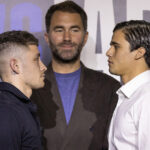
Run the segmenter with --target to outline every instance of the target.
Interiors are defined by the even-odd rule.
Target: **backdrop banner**
[[[150,21],[150,0],[73,0],[77,3],[87,12],[88,18],[88,26],[89,38],[83,50],[81,55],[81,59],[87,67],[97,70],[102,71],[109,74],[108,69],[108,65],[107,61],[106,52],[110,46],[110,42],[112,34],[112,31],[116,23],[123,21],[134,19],[138,20],[139,19]],[[49,7],[53,4],[58,3],[65,0],[0,0],[0,33],[10,30],[24,30],[28,31],[32,33],[39,39],[40,45],[39,47],[42,60],[47,66],[51,59],[51,54],[49,48],[46,43],[44,39],[45,27],[45,15]],[[113,76],[114,77],[119,80],[119,77]]]

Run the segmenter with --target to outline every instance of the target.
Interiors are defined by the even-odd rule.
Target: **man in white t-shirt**
[[[109,144],[109,150],[150,150],[150,107],[149,109],[150,103],[150,69],[149,71],[150,63],[150,23],[143,20],[132,20],[130,21],[122,22],[116,25],[113,31],[112,39],[110,43],[110,48],[107,52],[109,68],[110,73],[120,76],[123,83],[122,87],[117,91],[119,98],[118,103],[115,110],[112,118],[108,136]]]

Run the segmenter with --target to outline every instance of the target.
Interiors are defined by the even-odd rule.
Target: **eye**
[[[55,29],[55,32],[63,32],[63,29],[59,28]]]
[[[115,50],[116,50],[120,47],[118,45],[114,45]]]
[[[41,57],[37,57],[33,60],[37,62],[38,62],[40,58]]]
[[[75,32],[79,32],[79,29],[78,28],[74,28],[70,31]]]

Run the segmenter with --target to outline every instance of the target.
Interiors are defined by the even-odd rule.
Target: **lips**
[[[70,45],[63,45],[60,47],[65,48],[72,48],[74,46]]]
[[[108,64],[110,65],[114,63],[110,60],[108,60]]]
[[[108,60],[108,63],[112,63],[112,61]]]
[[[62,47],[73,47],[77,45],[75,43],[67,42],[62,42],[64,43],[60,43],[59,46]]]

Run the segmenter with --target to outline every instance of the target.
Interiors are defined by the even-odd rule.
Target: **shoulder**
[[[0,114],[3,119],[9,119],[10,122],[11,120],[14,121],[18,120],[20,117],[20,119],[22,118],[21,115],[20,115],[23,110],[22,107],[21,107],[18,105],[14,103],[12,103],[9,101],[4,101],[6,100],[5,97],[7,96],[0,96]]]
[[[134,97],[135,97],[139,98],[137,100],[138,102],[143,104],[144,105],[145,105],[149,107],[150,103],[150,82],[148,82],[144,84],[135,92]]]
[[[20,127],[22,123],[21,121],[18,122],[19,119],[16,114],[16,110],[15,112],[11,107],[8,106],[10,105],[2,104],[0,102],[0,119],[1,117],[0,122],[0,147],[3,147],[4,149],[8,149],[13,147],[15,145],[16,147],[20,147],[19,146],[21,142],[21,129]]]
[[[0,102],[0,119],[1,117],[0,126],[0,137],[1,135],[5,136],[2,138],[8,138],[6,137],[13,136],[15,139],[15,136],[18,137],[16,136],[20,136],[21,128],[22,124],[22,120],[20,115],[18,114],[21,114],[17,111],[16,110],[13,105],[8,103],[4,103]]]
[[[21,143],[23,143],[22,145],[27,144],[29,144],[28,141],[31,143],[32,138],[35,138],[33,139],[37,140],[38,136],[37,126],[36,122],[33,117],[30,111],[26,106],[16,103],[3,102],[0,96],[0,119],[1,117],[0,124],[0,146],[3,145],[4,145],[9,149],[8,147],[12,147],[14,146],[19,148],[21,146]]]
[[[102,84],[106,86],[109,85],[110,87],[112,86],[116,86],[118,89],[120,86],[120,82],[118,81],[112,77],[100,71],[98,71],[85,67],[83,67],[83,76],[84,80],[91,82],[91,84],[95,84],[100,85]]]
[[[81,89],[82,98],[84,106],[86,109],[97,113],[100,114],[104,112],[109,112],[110,107],[114,107],[116,105],[118,97],[117,96],[116,92],[119,88],[120,87],[120,83],[112,77],[102,72],[93,70],[88,68],[84,67],[82,71],[83,71],[81,77],[82,82],[81,84],[83,85]]]
[[[139,118],[140,120],[140,124],[143,124],[144,122],[144,127],[146,123],[148,125],[150,122],[149,115],[150,117],[150,107],[149,109],[150,103],[150,82],[148,83],[143,84],[139,89],[138,87],[138,89],[133,95],[131,99],[133,104],[132,103],[131,108],[133,116],[133,117],[138,124],[139,122]]]
[[[15,123],[13,124],[20,124],[20,126],[24,123],[22,122],[26,122],[23,118],[28,115],[27,111],[28,111],[24,103],[20,101],[21,100],[16,97],[8,93],[0,93],[0,114],[4,121],[6,121],[10,122],[10,126],[12,121],[13,122]]]

